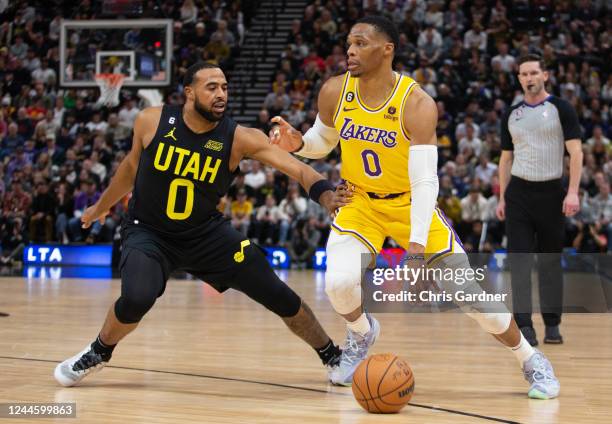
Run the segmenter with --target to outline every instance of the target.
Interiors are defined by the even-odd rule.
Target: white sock
[[[371,327],[368,319],[365,313],[362,313],[358,319],[352,322],[347,321],[347,327],[351,330],[360,334],[363,335],[370,331]]]
[[[535,350],[529,343],[525,338],[523,334],[519,330],[521,338],[519,343],[516,347],[509,348],[515,356],[522,368],[525,361],[529,359],[535,352]]]

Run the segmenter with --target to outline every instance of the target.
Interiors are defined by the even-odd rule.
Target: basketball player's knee
[[[142,318],[151,308],[155,302],[156,297],[148,297],[126,296],[123,295],[116,301],[114,309],[116,318],[123,324],[130,324],[139,322]]]
[[[471,312],[466,314],[477,322],[487,333],[499,335],[507,331],[510,325],[511,321],[511,313],[491,313]]]
[[[153,306],[157,298],[163,293],[165,285],[165,278],[160,263],[146,254],[136,249],[131,249],[127,253],[124,261],[121,266],[122,282],[122,288],[120,297],[115,304],[114,310],[117,318],[121,323],[127,324],[139,322],[142,318]]]
[[[344,271],[327,271],[325,275],[325,290],[332,304],[338,313],[343,314],[347,314],[353,311],[361,305],[361,295],[360,282],[361,276],[359,267],[358,272]]]

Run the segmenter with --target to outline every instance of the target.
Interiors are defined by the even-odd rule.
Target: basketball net
[[[113,107],[119,105],[119,94],[125,78],[125,75],[121,74],[106,73],[104,74],[96,74],[95,80],[100,90],[100,96],[97,103],[100,106]]]

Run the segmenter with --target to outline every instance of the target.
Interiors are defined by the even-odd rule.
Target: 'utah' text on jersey
[[[154,138],[141,155],[132,198],[129,207],[130,218],[133,222],[141,223],[158,231],[172,235],[185,235],[203,224],[213,215],[218,213],[216,208],[220,198],[227,192],[234,175],[229,169],[229,163],[236,124],[231,118],[223,117],[215,128],[210,131],[198,134],[188,128],[182,118],[182,106],[164,105]]]

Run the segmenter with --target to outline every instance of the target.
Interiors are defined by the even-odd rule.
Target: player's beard
[[[200,103],[196,97],[194,104],[194,108],[202,117],[210,122],[217,122],[221,120],[224,116],[224,112],[220,114],[215,113],[211,110],[206,108],[203,104]]]

